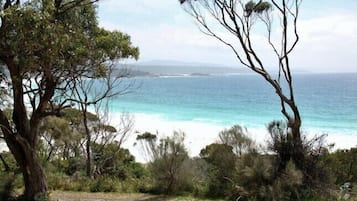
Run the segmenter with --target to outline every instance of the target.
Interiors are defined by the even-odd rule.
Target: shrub
[[[15,176],[12,174],[7,174],[5,175],[0,175],[0,200],[6,201],[9,200],[14,199],[13,195],[14,193],[14,188]]]
[[[187,185],[185,174],[183,167],[184,162],[189,159],[186,149],[184,145],[184,133],[174,132],[173,136],[164,138],[157,142],[157,136],[147,132],[141,135],[138,135],[137,140],[139,140],[143,146],[144,149],[152,159],[151,163],[147,166],[154,182],[154,185],[150,192],[156,193],[175,194],[184,191]]]
[[[236,155],[233,153],[232,146],[225,144],[212,143],[214,144],[207,145],[204,149],[202,149],[200,153],[200,157],[206,161],[208,165],[207,173],[208,179],[208,188],[207,195],[211,197],[224,197],[227,195],[227,191],[232,185],[230,181],[233,177],[234,169],[235,171]]]
[[[325,135],[317,136],[311,139],[307,139],[303,134],[302,139],[302,143],[304,155],[304,159],[298,162],[295,161],[294,164],[303,175],[302,184],[295,194],[308,195],[312,195],[312,197],[323,196],[325,200],[329,199],[333,186],[331,175],[323,161],[324,156],[327,152],[327,147],[324,142]],[[273,160],[272,158],[274,169],[274,178],[281,177],[289,167],[287,167],[288,165],[294,157],[295,151],[293,138],[287,127],[286,123],[277,121],[275,121],[269,124],[268,128],[271,138],[268,147],[271,151],[275,153]]]
[[[111,178],[103,176],[104,177],[100,177],[92,181],[89,188],[90,192],[119,192],[121,188],[121,184],[118,179],[114,178],[115,179]]]

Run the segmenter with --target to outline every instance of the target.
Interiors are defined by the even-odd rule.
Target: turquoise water
[[[206,122],[211,124],[227,126],[238,124],[251,128],[258,128],[265,127],[270,121],[284,119],[280,112],[280,103],[271,86],[255,75],[244,74],[244,75],[217,76],[199,77],[174,77],[142,78],[133,78],[125,81],[130,82],[135,81],[135,88],[128,93],[113,100],[111,104],[113,111],[118,112],[144,113],[150,115],[160,115],[164,120],[173,121],[193,121]],[[357,74],[296,74],[295,79],[295,92],[297,103],[300,109],[303,120],[303,128],[310,130],[316,130],[329,133],[334,132],[357,135]]]

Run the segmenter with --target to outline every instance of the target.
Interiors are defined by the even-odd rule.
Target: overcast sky
[[[177,0],[102,0],[99,4],[99,22],[101,26],[111,30],[119,30],[131,35],[133,44],[140,48],[140,62],[155,60],[173,60],[177,61],[219,64],[230,66],[241,66],[228,48],[210,37],[203,35],[198,29],[194,23],[193,19],[184,12]],[[299,44],[293,55],[292,64],[295,69],[316,72],[357,72],[357,0],[306,0],[302,2],[301,11],[301,16],[298,23],[301,39]],[[262,48],[262,55],[267,66],[276,66],[276,61],[267,53],[271,50]],[[264,35],[258,36],[256,37],[264,37]]]

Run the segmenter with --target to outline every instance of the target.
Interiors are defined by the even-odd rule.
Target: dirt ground
[[[56,201],[170,201],[175,200],[165,197],[148,195],[140,194],[128,194],[106,193],[96,193],[74,192],[59,192],[55,191],[57,192],[53,192],[49,195],[51,196],[51,200]]]

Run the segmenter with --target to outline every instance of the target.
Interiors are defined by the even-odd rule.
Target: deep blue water
[[[173,121],[198,121],[227,126],[238,124],[251,128],[263,127],[273,120],[284,119],[280,112],[280,103],[272,87],[261,78],[256,75],[246,74],[242,75],[219,76],[197,77],[179,77],[135,78],[135,88],[129,93],[115,99],[111,104],[113,110],[117,112],[125,111],[134,113],[157,114],[166,120]],[[325,132],[340,132],[357,135],[357,74],[295,74],[294,79],[296,101],[300,109],[303,120],[303,128],[317,130]],[[134,81],[130,78],[127,82]]]

